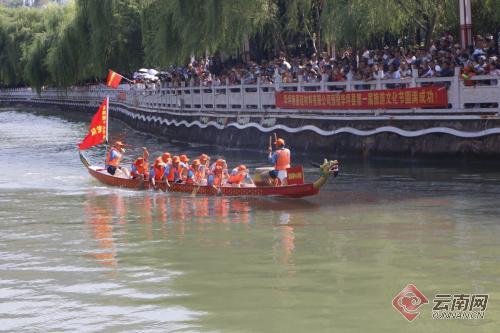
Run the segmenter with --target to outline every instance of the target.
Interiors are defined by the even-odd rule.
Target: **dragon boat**
[[[270,168],[257,168],[253,178],[255,186],[247,186],[237,187],[229,185],[216,186],[179,183],[156,182],[155,187],[149,180],[129,178],[110,175],[104,167],[91,165],[86,157],[80,151],[80,158],[90,175],[102,183],[111,186],[140,190],[154,189],[161,190],[165,192],[181,192],[185,193],[217,196],[275,196],[282,197],[299,198],[318,194],[321,188],[327,181],[332,173],[335,177],[338,172],[338,162],[325,159],[323,164],[319,166],[320,168],[320,176],[315,182],[309,183],[303,183],[303,174],[301,165],[295,169],[295,175],[293,183],[285,186],[271,186],[266,178]]]
[[[273,168],[257,168],[253,178],[253,186],[240,186],[224,185],[220,186],[180,183],[170,183],[166,181],[159,181],[154,184],[147,179],[139,178],[128,178],[117,175],[110,175],[104,167],[92,165],[81,151],[108,141],[109,97],[105,97],[97,112],[92,119],[88,134],[78,146],[80,150],[80,159],[92,177],[106,185],[140,190],[154,189],[166,192],[178,192],[208,195],[231,196],[275,196],[299,198],[318,194],[320,190],[332,173],[336,177],[338,173],[338,162],[325,159],[323,164],[319,166],[321,175],[314,183],[304,183],[304,178],[302,165],[288,169],[288,186],[272,186],[273,182],[269,178],[269,171]]]

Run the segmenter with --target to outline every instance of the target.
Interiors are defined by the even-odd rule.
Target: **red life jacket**
[[[277,160],[276,160],[274,168],[277,170],[285,170],[290,167],[290,150],[285,148],[285,149],[278,150],[275,152],[277,155]]]

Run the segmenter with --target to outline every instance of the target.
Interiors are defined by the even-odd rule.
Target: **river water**
[[[103,186],[91,178],[79,161],[76,145],[86,133],[91,116],[82,114],[27,110],[1,109],[0,115],[0,331],[15,332],[409,332],[495,332],[500,326],[500,169],[496,164],[450,162],[446,163],[381,160],[369,163],[354,159],[341,160],[341,176],[330,180],[319,195],[310,199],[227,198],[131,191]],[[165,150],[194,156],[202,152],[225,157],[231,166],[242,162],[253,168],[265,163],[265,153],[231,149],[231,142],[224,148],[174,143],[136,132],[112,119],[110,137],[122,139],[134,147],[148,146],[153,156]],[[439,293],[464,294],[490,294],[484,320],[436,320],[431,318],[434,295]],[[414,284],[430,301],[420,308],[420,316],[410,323],[391,306],[392,298],[408,283]],[[306,165],[306,177],[312,181],[318,173],[309,161],[320,161],[320,156],[302,155],[294,159]],[[103,160],[103,147],[86,152],[94,163]],[[140,148],[130,148],[129,156],[138,156]]]

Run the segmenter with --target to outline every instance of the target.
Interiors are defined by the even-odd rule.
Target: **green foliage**
[[[165,1],[158,0],[146,2],[142,16],[143,38],[147,64],[165,66],[173,62],[185,61],[191,55],[203,55],[217,51],[221,51],[234,54],[240,47],[244,38],[249,37],[260,29],[269,20],[273,17],[273,9],[272,2],[267,0],[234,0],[230,1],[220,0],[175,0]]]
[[[258,57],[275,54],[280,50],[299,52],[323,51],[334,44],[339,47],[350,46],[356,49],[366,46],[380,46],[398,41],[408,44],[422,43],[427,45],[442,31],[458,32],[458,4],[455,0],[207,0],[75,0],[65,6],[49,5],[42,8],[8,8],[0,5],[0,84],[14,86],[27,84],[39,88],[45,85],[69,86],[104,78],[109,68],[127,74],[143,66],[163,68],[171,64],[185,63],[190,57],[211,54],[239,55],[246,43],[250,42],[252,55]],[[500,28],[500,0],[472,0],[474,33],[497,33]],[[3,2],[15,6],[16,0]]]

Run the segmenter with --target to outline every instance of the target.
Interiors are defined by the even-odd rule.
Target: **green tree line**
[[[458,34],[458,0],[210,0],[77,0],[64,5],[48,5],[42,8],[9,8],[0,6],[0,84],[11,86],[29,85],[39,88],[44,85],[67,86],[103,79],[108,68],[127,74],[143,66],[164,68],[172,64],[184,64],[190,56],[215,55],[241,55],[246,48],[253,59],[275,56],[279,51],[299,53],[317,52],[347,46],[357,49],[398,43],[428,46],[433,38],[446,31]],[[473,33],[497,33],[500,28],[500,0],[473,0]]]

